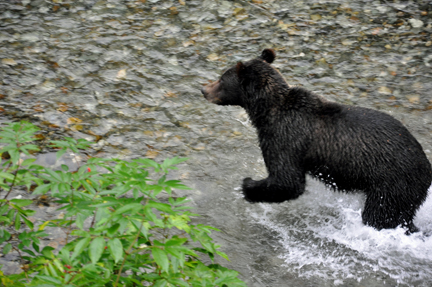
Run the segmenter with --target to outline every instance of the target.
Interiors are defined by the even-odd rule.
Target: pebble
[[[378,90],[378,93],[386,95],[388,95],[392,93],[392,90],[385,86],[381,86]]]
[[[419,28],[423,27],[424,24],[423,21],[415,19],[410,19],[408,20],[412,27],[415,28]]]
[[[6,65],[13,66],[17,65],[17,62],[13,59],[9,58],[5,58],[1,60],[2,64]]]

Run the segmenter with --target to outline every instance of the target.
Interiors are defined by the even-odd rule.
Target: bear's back
[[[314,125],[314,133],[305,159],[306,169],[311,173],[329,183],[334,182],[342,189],[364,189],[371,185],[375,186],[383,182],[392,182],[396,184],[410,184],[416,180],[430,183],[432,179],[432,171],[431,166],[420,144],[400,122],[391,116],[382,112],[366,108],[343,105],[331,102],[323,102],[323,112],[317,111],[316,121]],[[387,174],[387,179],[380,178],[381,174]],[[402,175],[401,170],[405,171]]]

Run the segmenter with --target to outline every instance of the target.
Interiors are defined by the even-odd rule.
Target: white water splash
[[[345,279],[353,279],[359,282],[370,274],[379,273],[384,277],[392,278],[397,284],[406,284],[412,286],[432,286],[432,196],[429,196],[418,212],[414,222],[422,232],[407,236],[402,228],[378,231],[362,224],[361,213],[365,198],[364,194],[348,194],[330,191],[320,184],[314,181],[309,181],[306,193],[296,200],[278,205],[270,204],[259,204],[249,209],[252,220],[264,226],[269,230],[276,233],[282,249],[279,248],[279,257],[283,259],[289,272],[295,272],[300,276],[330,279],[335,278],[334,285],[343,284]],[[432,186],[428,192],[432,193]]]

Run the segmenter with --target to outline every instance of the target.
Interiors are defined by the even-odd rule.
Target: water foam
[[[402,228],[378,231],[362,224],[361,213],[365,198],[364,194],[348,194],[330,191],[317,182],[313,181],[308,184],[308,191],[296,200],[279,205],[265,204],[260,204],[249,209],[252,220],[256,222],[277,234],[278,240],[282,247],[279,257],[285,261],[288,271],[295,272],[300,276],[335,279],[334,285],[342,284],[344,279],[352,279],[360,281],[365,278],[365,274],[378,273],[383,278],[388,277],[401,284],[432,286],[432,196],[429,196],[418,212],[414,222],[422,232],[407,236]]]

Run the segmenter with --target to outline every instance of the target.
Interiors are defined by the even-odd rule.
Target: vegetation
[[[7,275],[0,271],[1,286],[210,286],[247,286],[237,277],[238,273],[214,263],[215,255],[228,259],[224,253],[220,252],[210,236],[216,229],[209,226],[191,224],[190,217],[195,216],[186,205],[188,199],[172,197],[172,189],[189,189],[179,181],[167,179],[168,171],[186,159],[182,158],[167,159],[161,164],[149,159],[138,159],[130,160],[91,158],[76,171],[70,171],[67,165],[61,165],[61,170],[54,170],[34,163],[35,159],[31,154],[40,150],[34,143],[37,127],[27,122],[9,124],[0,130],[0,138],[2,159],[0,169],[0,242],[4,254],[14,251],[18,253],[21,261],[23,273]],[[60,219],[34,222],[28,218],[35,214],[30,199],[9,199],[12,191],[24,187],[34,195],[46,196],[47,194],[61,204],[59,209],[65,216]],[[57,150],[57,159],[68,149],[76,154],[93,144],[83,139],[64,138],[64,140],[51,142],[51,147]],[[60,229],[65,233],[65,245],[57,250],[42,243],[49,228]],[[207,264],[203,262],[202,256],[208,256]],[[164,199],[159,199],[165,193]]]

